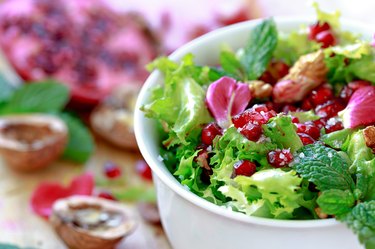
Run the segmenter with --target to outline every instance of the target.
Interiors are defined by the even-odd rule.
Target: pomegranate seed
[[[145,161],[142,160],[138,160],[136,164],[136,169],[137,173],[144,179],[147,180],[152,181],[152,173],[151,169]]]
[[[293,155],[291,154],[290,149],[286,149],[280,150],[281,149],[277,149],[273,151],[270,151],[267,155],[267,159],[270,165],[276,168],[280,168],[285,166],[289,164],[293,159]]]
[[[251,123],[249,123],[247,124],[241,128],[239,128],[240,133],[248,139],[252,141],[257,141],[260,137],[262,133],[262,130],[260,125]]]
[[[326,122],[327,121],[322,118],[320,118],[320,119],[312,121],[305,122],[305,124],[316,126],[319,130],[323,128],[325,126]]]
[[[363,87],[371,85],[371,83],[367,81],[361,80],[351,81],[348,85],[345,86],[341,89],[339,97],[345,102],[343,103],[348,103],[350,98],[355,91]]]
[[[210,123],[203,128],[201,135],[201,139],[203,143],[207,145],[211,145],[215,137],[222,134],[221,128],[215,123]]]
[[[285,63],[281,61],[276,61],[271,63],[271,68],[274,70],[272,70],[274,73],[274,77],[276,80],[277,81],[279,80],[288,74],[289,72],[290,67]]]
[[[351,96],[354,92],[355,91],[348,86],[344,86],[341,90],[339,96],[341,100],[345,103],[348,103]]]
[[[315,141],[312,137],[307,134],[303,133],[297,133],[301,140],[303,144],[304,145],[313,144]]]
[[[326,31],[331,29],[330,25],[326,22],[323,23],[317,22],[314,24],[309,26],[309,38],[310,40],[314,40],[316,38],[317,34],[323,31]]]
[[[278,115],[277,114],[274,110],[270,110],[272,111],[264,112],[260,112],[260,113],[263,117],[266,122],[270,121],[268,120],[270,119]]]
[[[269,120],[265,120],[265,118],[258,112],[257,112],[251,108],[244,111],[244,112],[233,117],[232,120],[233,123],[236,128],[240,128],[251,122],[251,123],[258,124],[264,124]]]
[[[268,107],[264,104],[257,104],[255,105],[251,108],[255,111],[260,113],[261,111],[266,112],[267,112],[269,111]]]
[[[235,176],[239,175],[248,176],[252,176],[256,171],[256,164],[250,161],[246,160],[240,160],[234,164],[234,170]]]
[[[274,103],[271,101],[267,101],[265,104],[268,109],[269,110],[273,110],[277,112],[280,110],[281,104]]]
[[[327,134],[328,134],[335,131],[342,130],[344,128],[342,122],[336,119],[336,118],[332,118],[328,120],[325,126],[326,135]]]
[[[315,111],[317,115],[326,119],[328,119],[337,115],[337,113],[345,108],[342,103],[341,104],[339,100],[332,100],[327,102],[322,105],[317,106],[315,109]]]
[[[301,106],[302,110],[307,111],[308,111],[314,108],[312,101],[308,98],[305,98],[302,102]]]
[[[282,109],[282,111],[283,113],[288,114],[289,112],[293,112],[297,111],[297,107],[293,105],[289,104],[286,104]]]
[[[303,133],[307,134],[313,138],[314,139],[318,139],[320,136],[320,129],[314,125],[308,124],[297,124],[297,133]]]
[[[334,46],[336,43],[336,39],[333,34],[332,32],[327,30],[328,31],[323,31],[317,34],[315,38],[315,39],[317,42],[322,44],[322,48],[326,48],[332,46]]]
[[[264,81],[262,82],[268,83],[272,85],[273,85],[278,81],[272,76],[271,72],[267,71],[266,71],[260,76],[259,80]]]
[[[331,100],[333,97],[333,93],[331,88],[325,85],[319,87],[311,92],[310,97],[309,97],[314,106],[317,106],[323,104],[329,100]]]
[[[292,117],[292,123],[296,123],[295,124],[299,123],[299,119],[296,117],[292,116],[291,119]]]
[[[106,191],[101,191],[97,196],[100,198],[111,200],[117,201],[117,200],[110,192]]]
[[[122,170],[117,165],[112,162],[106,162],[104,166],[103,172],[106,176],[108,178],[112,179],[119,178],[122,174]]]
[[[348,85],[350,88],[354,90],[354,91],[359,89],[363,87],[371,85],[371,83],[367,81],[363,80],[357,80],[350,82]]]

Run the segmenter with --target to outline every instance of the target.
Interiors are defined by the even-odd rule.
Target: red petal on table
[[[30,201],[31,207],[34,212],[40,216],[47,218],[49,217],[52,211],[52,206],[56,200],[74,195],[91,195],[93,191],[94,185],[94,180],[93,175],[89,173],[85,173],[85,174],[78,176],[73,179],[68,187],[63,187],[60,183],[50,182],[46,182],[42,183],[37,187],[33,193]]]
[[[74,178],[71,182],[69,189],[70,193],[70,195],[92,195],[94,187],[94,178],[92,174],[90,173],[87,173],[83,174]]]
[[[223,77],[211,84],[208,88],[206,96],[206,103],[211,113],[218,123],[222,128],[226,128],[228,126],[232,116],[236,115],[244,111],[248,104],[251,99],[251,95],[249,87],[247,84],[238,82],[237,84],[235,79],[228,77]]]
[[[366,125],[375,124],[375,115],[372,114],[375,112],[375,86],[365,86],[355,91],[351,97],[347,106],[344,110],[339,113],[339,116],[341,116],[343,121],[344,128],[354,128],[362,125]]]

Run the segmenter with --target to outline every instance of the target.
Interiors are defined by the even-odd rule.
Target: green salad
[[[162,140],[160,154],[167,168],[190,191],[212,203],[252,216],[280,219],[300,220],[334,218],[344,223],[354,231],[367,249],[375,248],[375,126],[375,50],[370,41],[363,40],[361,36],[344,30],[340,27],[339,13],[324,13],[316,5],[317,21],[286,34],[279,31],[273,19],[263,20],[250,31],[248,41],[243,48],[235,51],[225,44],[220,52],[220,61],[215,65],[196,65],[193,54],[187,54],[179,63],[166,58],[159,58],[149,65],[150,70],[159,69],[164,76],[164,84],[153,89],[150,101],[142,107],[147,117],[157,120]]]

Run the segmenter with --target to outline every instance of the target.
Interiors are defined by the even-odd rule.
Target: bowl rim
[[[170,189],[184,199],[194,205],[207,211],[228,219],[238,221],[242,223],[259,225],[286,228],[313,228],[343,225],[333,218],[317,220],[283,220],[251,216],[238,212],[233,211],[222,206],[219,206],[200,197],[190,191],[174,178],[172,174],[168,171],[168,175],[164,173],[160,167],[166,167],[158,158],[154,158],[147,149],[147,139],[144,135],[146,130],[143,129],[142,120],[147,119],[144,114],[140,109],[143,104],[147,100],[149,95],[148,90],[157,83],[159,77],[162,77],[161,73],[156,70],[150,74],[140,92],[137,99],[134,115],[134,130],[139,149],[142,155],[152,170],[154,178],[157,177]],[[236,32],[233,30],[241,30],[245,28],[251,28],[266,18],[259,18],[224,27],[212,31],[185,44],[172,53],[169,57],[172,60],[177,61],[190,50],[200,46],[201,41],[209,40],[228,32]],[[277,24],[291,25],[306,24],[316,22],[315,16],[276,16],[271,18],[273,18]],[[340,23],[343,28],[350,27],[358,27],[362,30],[364,30],[370,34],[372,29],[368,24],[354,20],[340,18]]]

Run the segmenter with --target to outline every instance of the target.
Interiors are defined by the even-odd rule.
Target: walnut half
[[[248,82],[250,90],[252,97],[257,98],[266,98],[271,96],[272,94],[272,89],[273,89],[272,85],[260,80],[254,80]]]
[[[367,146],[372,149],[373,153],[375,153],[375,126],[367,126],[363,131],[363,133],[365,140]]]

